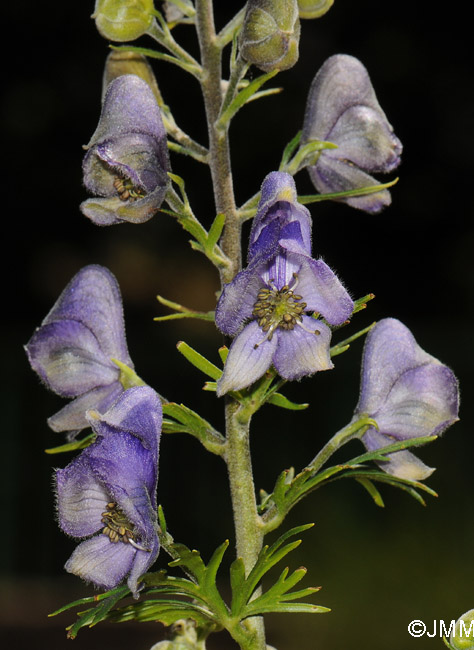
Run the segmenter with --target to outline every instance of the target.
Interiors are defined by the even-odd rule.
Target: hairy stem
[[[230,282],[241,267],[241,225],[235,203],[229,149],[228,124],[223,128],[217,125],[223,102],[222,79],[222,45],[216,36],[212,0],[196,0],[196,25],[200,49],[202,69],[201,84],[208,126],[209,148],[209,164],[213,183],[216,212],[225,214],[226,222],[219,245],[231,262],[228,267],[220,269],[222,284]],[[257,509],[249,446],[249,428],[250,416],[244,418],[239,414],[240,404],[228,397],[226,404],[226,450],[225,459],[227,463],[234,515],[237,555],[243,559],[246,573],[250,572],[262,547],[263,537]],[[247,633],[237,640],[243,650],[266,650],[263,620],[260,616],[248,619],[242,624]]]
[[[222,93],[221,60],[222,51],[218,43],[214,22],[212,0],[196,0],[196,23],[201,54],[201,61],[203,69],[201,84],[207,119],[209,143],[209,162],[213,184],[216,212],[225,214],[226,222],[220,246],[232,262],[230,269],[221,269],[221,279],[222,283],[230,282],[241,266],[241,228],[235,203],[230,158],[228,128],[218,129],[216,124],[220,111],[223,99]]]
[[[237,556],[242,558],[247,575],[254,566],[263,543],[263,529],[261,519],[258,515],[250,453],[249,436],[250,417],[241,418],[240,405],[234,400],[228,399],[226,410],[226,429],[227,437],[225,458],[228,468],[236,535]],[[261,617],[248,618],[244,623],[249,632],[249,643],[242,647],[254,650],[265,650],[265,637],[263,621]]]

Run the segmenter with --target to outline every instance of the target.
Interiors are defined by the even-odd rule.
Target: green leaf
[[[294,137],[286,146],[283,152],[279,169],[281,169],[286,166],[299,144],[301,139],[302,133],[300,129]]]
[[[163,305],[178,312],[176,313],[159,317],[155,317],[153,321],[162,321],[185,318],[192,318],[214,322],[215,315],[214,311],[203,312],[190,309],[178,303],[169,300],[157,294],[157,300]]]
[[[209,230],[208,235],[207,241],[205,245],[205,250],[206,254],[210,254],[213,250],[219,239],[222,233],[225,223],[226,217],[224,213],[219,213],[214,220]]]
[[[376,505],[383,508],[384,504],[382,497],[377,489],[371,481],[366,478],[360,478],[356,479],[367,491],[373,499]]]
[[[222,370],[209,361],[203,356],[183,341],[180,341],[177,345],[177,349],[189,362],[214,380],[218,380],[222,374]]]
[[[303,195],[298,197],[298,201],[303,204],[308,204],[328,200],[333,200],[350,197],[373,194],[393,186],[398,182],[399,178],[397,177],[392,181],[382,184],[349,190],[340,192],[311,195]]]
[[[96,437],[95,433],[91,433],[80,440],[75,440],[69,443],[64,444],[56,447],[45,449],[45,453],[50,454],[55,454],[84,449],[94,442]]]
[[[115,606],[117,602],[130,593],[129,587],[122,587],[108,593],[111,594],[96,607],[85,611],[86,612],[79,613],[79,617],[77,621],[67,628],[68,633],[67,635],[69,639],[75,639],[80,629],[85,626],[91,627],[106,619],[111,609]]]
[[[354,341],[367,333],[375,326],[376,322],[373,323],[349,337],[339,342],[335,345],[330,348],[330,356],[333,357],[338,355],[346,351],[350,347],[350,343]]]
[[[273,393],[266,401],[271,404],[276,406],[290,410],[303,410],[309,407],[309,403],[296,403],[291,401],[283,395],[279,393]]]
[[[252,81],[242,90],[236,96],[231,103],[221,115],[216,124],[217,129],[225,130],[233,117],[250,99],[260,88],[264,83],[278,74],[279,70],[274,70],[258,77]]]

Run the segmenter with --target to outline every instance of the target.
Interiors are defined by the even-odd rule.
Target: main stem
[[[221,284],[230,282],[241,267],[241,224],[236,210],[231,169],[228,129],[218,129],[216,125],[223,102],[221,75],[222,50],[217,40],[214,20],[212,0],[196,0],[196,23],[203,69],[201,84],[207,118],[209,142],[209,161],[214,191],[216,211],[225,214],[226,219],[224,232],[220,243],[221,247],[232,263],[230,267],[221,271]],[[249,429],[250,417],[244,418],[239,414],[240,404],[228,397],[226,404],[226,451],[225,458],[228,470],[234,517],[237,553],[243,560],[247,575],[254,565],[263,544],[263,535],[257,510],[249,443]],[[263,620],[260,616],[245,620],[243,624],[248,631],[240,645],[244,650],[266,650]]]

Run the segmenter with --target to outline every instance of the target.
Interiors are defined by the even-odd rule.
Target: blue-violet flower
[[[247,268],[240,272],[224,288],[216,309],[216,324],[223,333],[236,337],[230,348],[223,374],[217,385],[217,395],[246,387],[259,379],[272,364],[283,378],[293,380],[332,367],[329,352],[331,330],[322,320],[316,319],[306,312],[320,313],[329,324],[336,325],[343,323],[352,313],[353,303],[347,292],[332,270],[321,260],[311,259],[311,217],[309,211],[297,201],[296,189],[292,176],[282,172],[272,172],[264,180],[261,191],[261,198],[251,231]]]
[[[110,225],[125,221],[140,223],[147,221],[156,213],[163,201],[169,185],[169,162],[165,129],[162,122],[160,110],[152,90],[144,80],[135,75],[122,75],[111,82],[106,93],[98,126],[88,145],[83,164],[83,175],[84,183],[89,192],[97,197],[83,202],[80,207],[83,213],[98,225]]]
[[[49,426],[55,431],[76,431],[88,426],[85,414],[88,409],[95,409],[103,413],[114,403],[124,389],[120,381],[121,375],[119,368],[111,359],[115,359],[133,369],[133,364],[129,356],[126,341],[121,296],[116,279],[106,268],[96,265],[89,265],[80,270],[68,284],[51,310],[25,347],[30,364],[47,386],[59,395],[75,399],[48,420]]]
[[[371,426],[361,440],[369,451],[380,449],[396,442],[419,437],[439,435],[458,419],[459,394],[457,381],[452,371],[446,366],[420,348],[409,329],[398,320],[389,318],[379,321],[368,334],[363,353],[360,396],[355,412],[357,417],[366,414],[377,421],[379,431]],[[398,477],[413,480],[421,480],[427,477],[435,470],[427,466],[408,450],[391,453],[389,460],[378,463],[383,470]]]
[[[302,136],[303,143],[315,140],[329,141],[337,145],[337,149],[326,149],[322,151],[316,163],[307,168],[312,181],[319,193],[333,193],[381,184],[369,174],[375,172],[387,173],[399,166],[402,147],[377,99],[367,71],[360,61],[351,56],[339,54],[327,59],[314,78],[308,96]],[[372,213],[377,213],[392,202],[389,190],[385,190],[363,196],[340,199],[351,206]]]
[[[155,561],[159,550],[157,530],[157,502],[158,452],[162,418],[161,402],[158,396],[150,387],[133,387],[124,392],[106,414],[102,415],[95,411],[89,411],[87,416],[97,436],[95,441],[65,468],[56,471],[57,500],[60,526],[64,532],[75,538],[88,538],[77,547],[65,565],[66,570],[102,588],[113,589],[127,576],[127,584],[136,597],[138,590],[137,581]]]

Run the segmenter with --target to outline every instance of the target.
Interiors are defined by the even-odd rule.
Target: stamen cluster
[[[109,537],[110,541],[114,543],[120,541],[124,543],[129,543],[130,541],[135,539],[134,532],[134,527],[129,521],[121,509],[118,508],[116,502],[109,502],[107,505],[107,510],[103,512],[101,522],[105,524],[102,533]]]
[[[113,185],[116,190],[121,201],[135,201],[144,197],[146,194],[143,189],[137,187],[132,184],[129,180],[119,177],[114,180]]]
[[[284,285],[281,289],[271,288],[267,288],[261,289],[257,296],[257,300],[254,306],[252,314],[258,320],[258,324],[264,332],[269,332],[268,340],[272,340],[273,332],[277,327],[286,330],[293,330],[298,321],[302,322],[302,314],[307,306],[307,302],[301,302],[302,296],[294,293],[292,289],[288,285]]]

